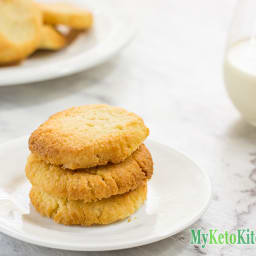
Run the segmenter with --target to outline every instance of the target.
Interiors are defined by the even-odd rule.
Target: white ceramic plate
[[[4,67],[0,67],[0,86],[14,85],[51,79],[69,75],[90,68],[103,62],[110,58],[126,45],[135,33],[130,21],[123,17],[119,17],[114,8],[110,9],[99,8],[93,1],[79,0],[72,0],[71,2],[81,7],[86,6],[93,12],[95,22],[93,28],[87,33],[82,33],[67,48],[60,51],[36,54],[23,62],[20,65]],[[41,0],[41,2],[47,2],[47,0]]]
[[[27,146],[27,138],[22,138],[0,146],[0,160],[1,164],[0,181],[0,231],[15,238],[31,243],[47,247],[71,250],[88,251],[99,251],[129,248],[151,243],[168,237],[184,229],[200,218],[207,208],[211,194],[211,188],[208,176],[189,159],[182,154],[168,147],[152,141],[146,143],[152,154],[154,162],[154,174],[149,184],[148,198],[144,206],[136,213],[131,217],[131,221],[124,220],[114,224],[103,226],[84,227],[74,226],[73,227],[56,224],[50,219],[40,216],[29,203],[28,194],[30,186],[25,177],[24,168],[28,153]]]

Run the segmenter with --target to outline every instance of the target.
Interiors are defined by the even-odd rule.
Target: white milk
[[[246,120],[256,126],[256,40],[246,40],[238,43],[229,48],[226,55],[224,67],[224,77],[226,86],[228,93],[237,109],[239,110],[242,115]]]

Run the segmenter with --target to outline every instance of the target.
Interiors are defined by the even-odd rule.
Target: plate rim
[[[183,158],[191,162],[198,170],[203,176],[207,185],[208,191],[208,195],[207,199],[204,203],[199,212],[188,221],[178,226],[180,227],[172,232],[168,232],[165,234],[156,236],[149,238],[143,239],[133,242],[120,243],[113,246],[111,245],[104,245],[104,248],[100,247],[92,246],[85,245],[81,246],[69,244],[63,245],[40,241],[40,239],[32,239],[23,235],[19,232],[15,230],[9,229],[0,223],[0,232],[4,233],[4,234],[27,243],[39,246],[44,247],[55,249],[77,251],[110,251],[126,249],[133,248],[157,242],[163,240],[176,234],[189,227],[199,219],[206,211],[211,201],[212,197],[212,184],[209,176],[207,172],[201,168],[185,153],[181,151],[171,147],[166,144],[151,139],[147,139],[146,144],[148,143],[157,144],[166,148],[178,154]],[[0,148],[7,144],[14,143],[14,144],[20,141],[28,139],[28,136],[23,136],[0,144]]]

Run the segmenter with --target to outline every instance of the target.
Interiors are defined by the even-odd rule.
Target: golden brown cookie
[[[39,49],[54,50],[58,50],[64,48],[67,44],[67,40],[65,36],[60,33],[57,29],[52,26],[48,25],[43,25],[41,31],[41,40],[40,42]]]
[[[31,135],[29,141],[29,147],[32,152],[46,162],[69,169],[74,169],[87,168],[102,165],[109,163],[119,163],[123,161],[135,151],[136,151],[149,134],[149,130],[145,125],[142,119],[138,116],[121,108],[107,105],[96,105],[95,104],[71,108],[53,115],[35,131]]]
[[[67,3],[40,3],[38,5],[43,15],[43,19],[46,24],[57,25],[62,24],[60,25],[65,25],[72,28],[79,29],[87,29],[91,27],[93,23],[93,17],[92,13],[85,9],[76,7],[74,5]]]
[[[143,203],[146,199],[147,191],[147,184],[143,183],[140,187],[130,192],[120,195],[113,196],[96,202],[86,203],[80,200],[72,200],[70,201],[49,195],[37,187],[33,186],[30,192],[30,196],[31,202],[37,211],[42,215],[52,218],[55,222],[67,225],[78,225],[89,226],[95,224],[109,224],[126,218],[135,212]]]
[[[41,160],[33,154],[29,156],[26,167],[26,174],[33,186],[39,187],[44,191],[53,196],[70,200],[83,200],[84,202],[88,202],[100,200],[104,198],[108,198],[114,195],[125,193],[135,189],[152,176],[153,170],[153,164],[150,152],[149,152],[144,144],[128,158],[124,162],[117,164],[110,164],[106,166],[96,167],[87,169],[73,170],[62,169],[62,168],[48,164]]]
[[[40,10],[37,7],[31,0],[1,0],[0,3],[0,64],[2,65],[21,61],[22,60],[34,52],[37,48],[40,42],[40,34],[42,19]]]

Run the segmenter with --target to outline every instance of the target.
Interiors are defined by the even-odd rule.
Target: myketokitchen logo
[[[191,239],[190,244],[201,246],[203,248],[205,248],[208,244],[213,245],[219,245],[228,244],[235,245],[233,244],[242,245],[251,245],[256,244],[256,232],[255,230],[245,229],[239,229],[233,232],[232,233],[227,231],[221,232],[217,229],[209,229],[209,231],[208,232],[204,232],[200,229],[190,229],[191,233]]]

